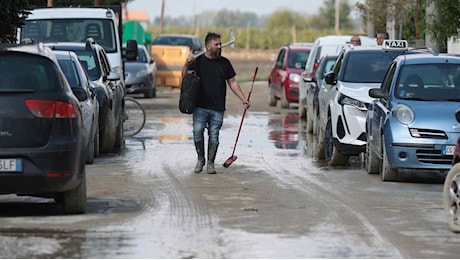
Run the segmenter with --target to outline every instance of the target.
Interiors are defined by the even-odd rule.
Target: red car
[[[276,106],[278,100],[281,100],[281,108],[289,108],[290,103],[298,103],[300,75],[304,71],[305,65],[311,50],[312,44],[310,43],[296,43],[282,46],[279,51],[276,61],[270,73],[268,81],[268,102],[269,106]]]
[[[459,138],[456,145],[453,156],[452,167],[449,171],[447,175],[444,183],[443,192],[443,205],[447,221],[449,226],[453,232],[460,232],[460,138]],[[460,110],[459,108],[455,114],[457,122],[459,122],[456,126],[452,127],[460,131]]]

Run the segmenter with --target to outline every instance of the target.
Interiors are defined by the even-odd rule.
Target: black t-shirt
[[[227,85],[227,80],[235,76],[236,74],[230,61],[226,58],[221,56],[220,58],[214,59],[208,59],[205,55],[201,55],[190,65],[188,67],[189,70],[195,70],[200,79],[200,88],[197,102],[197,106],[199,107],[221,111],[225,110],[226,93]]]

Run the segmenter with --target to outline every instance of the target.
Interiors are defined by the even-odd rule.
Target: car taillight
[[[312,74],[313,73],[316,71],[316,70],[319,64],[320,63],[315,62],[313,66]]]
[[[73,104],[66,103],[61,101],[45,100],[25,100],[25,103],[28,108],[36,117],[43,118],[76,118],[77,110]]]

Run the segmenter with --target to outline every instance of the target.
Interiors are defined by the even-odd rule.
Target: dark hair
[[[208,32],[208,33],[205,38],[205,45],[209,43],[212,40],[216,39],[220,39],[221,37],[221,35],[213,32]]]
[[[379,34],[383,36],[385,40],[386,39],[389,39],[389,35],[388,32],[384,31],[386,32],[380,32],[376,35],[380,35]]]

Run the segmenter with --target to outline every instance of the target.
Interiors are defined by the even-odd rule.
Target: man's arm
[[[238,82],[235,77],[233,77],[227,80],[227,81],[230,87],[233,92],[242,102],[245,106],[247,108],[251,107],[250,106],[250,103],[246,98],[243,92],[242,91],[240,86]]]

